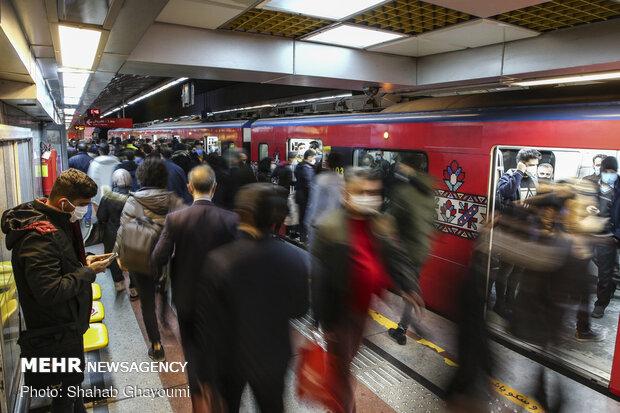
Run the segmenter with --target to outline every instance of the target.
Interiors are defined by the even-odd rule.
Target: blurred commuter
[[[204,162],[205,158],[205,156],[204,145],[202,141],[196,141],[194,145],[193,152],[200,163]]]
[[[583,179],[587,180],[593,183],[598,185],[598,184],[600,180],[601,170],[601,166],[602,160],[607,156],[603,154],[598,154],[593,157],[592,162],[593,173],[589,175],[583,177]]]
[[[425,175],[426,158],[414,153],[403,153],[395,166],[395,171],[387,181],[388,200],[386,213],[394,218],[400,238],[413,264],[415,271],[419,274],[427,258],[430,248],[431,235],[434,228],[434,221],[436,217],[435,198],[430,178]],[[389,335],[401,345],[406,345],[406,332],[412,321],[412,306],[405,301],[403,312],[397,328],[389,329]],[[383,175],[384,171],[381,167],[377,170]]]
[[[167,189],[173,192],[187,204],[192,204],[192,197],[188,190],[188,183],[187,176],[181,167],[180,167],[171,160],[172,154],[172,150],[167,146],[161,148],[161,153],[164,160],[164,163],[168,172],[168,184]]]
[[[500,211],[508,211],[516,201],[523,201],[530,197],[535,196],[538,184],[537,178],[538,166],[541,155],[539,151],[531,148],[523,148],[518,151],[516,158],[517,168],[506,171],[499,179],[496,197]],[[496,294],[496,300],[493,309],[496,313],[505,318],[509,318],[519,282],[520,269],[502,259],[501,255],[497,255],[492,258],[496,263],[493,271]]]
[[[321,144],[318,141],[314,140],[309,143],[309,149],[311,149],[316,152],[315,153],[315,162],[314,167],[316,172],[318,173],[322,171],[323,157],[323,153],[321,148]]]
[[[220,155],[214,152],[212,152],[207,156],[206,161],[209,166],[214,170],[217,184],[212,200],[217,206],[231,210],[234,206],[234,191],[231,184],[231,180],[230,171],[224,158]]]
[[[265,183],[249,185],[241,189],[236,197],[235,210],[240,216],[240,238],[209,253],[197,287],[200,297],[210,297],[214,301],[202,300],[197,303],[195,312],[197,319],[195,327],[202,363],[199,372],[202,381],[211,385],[223,397],[228,412],[238,412],[241,398],[246,382],[251,388],[261,412],[284,412],[283,394],[285,386],[284,379],[292,353],[290,319],[304,315],[308,308],[309,257],[306,252],[271,235],[274,225],[281,223],[287,215],[287,191],[277,186]],[[210,314],[216,312],[220,315],[215,322]]]
[[[271,175],[272,171],[271,170],[272,160],[270,157],[266,157],[259,161],[256,175],[258,183],[265,182],[271,182]]]
[[[314,166],[316,162],[315,156],[316,152],[309,148],[303,155],[303,161],[296,166],[295,171],[295,177],[296,181],[295,188],[295,200],[299,209],[299,225],[301,242],[307,242],[307,231],[305,223],[305,218],[307,207],[309,202],[310,190],[311,185],[314,179],[315,173]]]
[[[342,194],[344,186],[344,179],[342,175],[335,170],[344,167],[344,161],[341,154],[333,152],[328,155],[326,160],[327,166],[327,170],[317,175],[311,186],[307,210],[305,216],[305,225],[308,230],[308,244],[311,245],[314,231],[314,227],[322,218],[326,214],[341,207],[342,198]]]
[[[234,213],[213,205],[212,199],[217,184],[214,170],[207,165],[199,165],[190,171],[189,189],[194,199],[192,206],[167,214],[163,231],[152,254],[152,262],[160,268],[171,260],[171,273],[172,299],[177,311],[181,340],[185,354],[185,358],[189,361],[188,374],[192,394],[196,394],[198,390],[194,367],[194,358],[190,346],[194,330],[192,316],[197,300],[195,288],[203,266],[202,257],[210,251],[235,239],[237,232],[238,217]],[[206,277],[214,276],[207,267],[208,274],[201,274]]]
[[[78,220],[84,215],[92,197],[97,194],[97,186],[86,174],[75,169],[70,169],[60,174],[52,188],[49,199],[38,199],[5,211],[2,216],[1,229],[6,235],[6,247],[13,252],[11,261],[26,329],[20,332],[18,343],[21,349],[21,357],[28,358],[79,358],[81,363],[80,367],[84,369],[83,335],[88,328],[92,301],[91,283],[95,280],[97,273],[104,272],[109,263],[107,255],[86,256]],[[52,399],[51,412],[86,412],[82,398],[67,393],[67,387],[80,385],[84,378],[83,372],[47,373],[24,372],[24,385],[39,389],[50,386],[59,390],[60,396]]]
[[[388,288],[398,292],[411,301],[417,312],[421,312],[422,301],[418,293],[417,275],[406,251],[397,240],[395,225],[391,217],[380,213],[383,202],[383,192],[382,178],[378,172],[367,168],[352,168],[345,172],[345,190],[343,198],[344,207],[330,213],[318,224],[311,252],[316,259],[313,268],[313,313],[325,333],[328,350],[337,360],[334,366],[336,385],[333,389],[345,412],[355,411],[355,403],[351,386],[350,365],[360,346],[369,307],[373,295],[378,295]]]
[[[112,176],[112,184],[111,189],[106,190],[100,202],[97,212],[97,220],[103,231],[103,244],[105,253],[109,253],[113,251],[120,225],[120,218],[126,202],[129,196],[129,192],[132,182],[130,173],[123,169],[115,170]],[[115,259],[110,266],[111,275],[115,284],[116,291],[120,292],[125,290],[125,285],[122,271]]]
[[[179,143],[173,151],[173,153],[170,159],[182,169],[187,177],[192,168],[198,165],[199,162],[192,155],[186,144]]]
[[[127,170],[130,174],[132,178],[132,183],[131,190],[134,191],[138,189],[138,182],[137,178],[136,173],[138,166],[134,160],[135,151],[130,149],[125,149],[121,151],[120,156],[121,161],[119,165],[117,165],[116,169],[123,169]]]
[[[552,165],[548,163],[543,163],[538,165],[537,176],[539,184],[549,184],[553,182],[554,173],[554,169]]]
[[[247,162],[247,155],[241,150],[232,149],[226,153],[225,157],[228,161],[230,174],[229,189],[228,187],[229,194],[232,198],[234,200],[239,189],[246,185],[257,182],[256,177],[252,168]]]
[[[378,169],[382,174],[384,177],[388,177],[390,172],[390,162],[385,159],[384,158],[384,152],[382,151],[377,151],[375,155],[374,164],[374,168]]]
[[[78,152],[76,145],[77,147],[77,141],[73,139],[69,139],[68,141],[67,154],[68,158],[75,156]]]
[[[290,151],[287,155],[287,159],[274,169],[271,176],[271,182],[285,188],[289,193],[288,203],[289,213],[284,222],[287,236],[293,236],[293,232],[296,228],[299,222],[298,211],[294,196],[295,196],[295,192],[294,188],[295,182],[294,167],[298,154],[296,151]],[[276,225],[275,229],[276,233],[280,232],[281,225]]]
[[[172,192],[167,190],[168,174],[163,160],[151,158],[144,161],[137,170],[137,177],[141,187],[139,191],[132,193],[126,202],[121,215],[121,225],[118,231],[115,250],[119,252],[119,259],[121,268],[128,268],[130,277],[130,296],[134,298],[139,295],[143,319],[151,346],[148,351],[148,355],[155,361],[165,361],[165,353],[161,342],[156,312],[155,300],[157,287],[162,281],[163,269],[151,262],[151,249],[155,244],[160,234],[167,214],[183,207],[183,201]]]
[[[620,185],[618,181],[618,160],[612,156],[606,156],[601,163],[601,173],[599,182],[598,209],[598,216],[609,219],[608,224],[601,235],[607,241],[596,247],[596,263],[598,268],[597,299],[591,315],[595,318],[602,318],[607,307],[616,289],[616,284],[613,278],[615,270],[618,264],[618,245],[620,237]]]
[[[88,170],[88,174],[98,186],[98,193],[91,201],[98,206],[103,195],[104,188],[112,188],[112,175],[116,168],[120,163],[119,159],[115,156],[110,155],[110,148],[107,143],[99,144],[99,154],[90,164]]]
[[[78,153],[69,159],[69,167],[79,170],[87,174],[89,166],[93,159],[88,153],[88,146],[85,142],[80,142],[77,146]]]

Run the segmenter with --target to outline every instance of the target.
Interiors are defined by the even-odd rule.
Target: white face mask
[[[74,206],[71,202],[67,201],[70,205],[74,207],[74,209],[71,213],[70,222],[76,222],[80,220],[84,217],[88,210],[88,206]]]
[[[373,215],[378,214],[381,207],[383,203],[383,198],[378,195],[355,195],[351,194],[349,202],[353,209],[357,212],[363,215]]]
[[[594,172],[596,175],[600,175],[600,166],[594,166]]]
[[[526,169],[528,176],[532,177],[536,177],[538,168],[536,165],[532,165],[534,166],[527,166]]]

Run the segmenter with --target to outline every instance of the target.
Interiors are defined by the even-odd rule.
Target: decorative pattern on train
[[[439,231],[472,240],[477,238],[479,229],[485,224],[487,213],[487,197],[479,195],[469,194],[457,191],[465,182],[466,173],[459,164],[457,160],[453,160],[443,171],[443,181],[449,190],[441,189],[435,189],[437,216],[435,226]]]

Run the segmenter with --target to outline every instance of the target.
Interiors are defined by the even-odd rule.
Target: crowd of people
[[[330,357],[328,371],[320,380],[340,412],[356,411],[350,365],[361,344],[372,298],[390,291],[403,298],[402,319],[388,335],[404,346],[409,325],[425,312],[418,279],[429,252],[436,212],[432,181],[424,172],[426,159],[403,151],[390,163],[380,154],[360,158],[361,167],[347,167],[340,153],[325,154],[312,145],[301,154],[291,151],[279,165],[265,157],[254,168],[243,151],[231,149],[224,153],[205,153],[202,143],[128,141],[120,142],[80,142],[70,147],[70,168],[60,175],[47,199],[38,199],[4,212],[1,229],[6,232],[26,327],[20,338],[21,349],[47,357],[60,355],[84,358],[83,348],[74,342],[88,327],[92,281],[109,267],[118,293],[139,301],[150,346],[147,354],[155,361],[165,361],[157,309],[169,283],[179,329],[194,411],[238,411],[244,386],[250,385],[261,412],[283,412],[284,381],[292,353],[289,320],[311,312]],[[460,370],[450,388],[450,395],[469,397],[480,377],[491,374],[492,365],[484,337],[484,306],[493,287],[495,291],[495,311],[510,321],[510,330],[517,336],[547,347],[556,336],[568,302],[577,302],[576,339],[598,340],[589,323],[590,317],[602,317],[615,288],[614,277],[620,208],[615,157],[595,157],[595,176],[558,183],[553,182],[553,165],[540,163],[540,152],[525,148],[517,153],[517,167],[499,178],[497,202],[500,213],[495,223],[492,251],[483,231],[472,264],[472,275],[461,290]],[[94,200],[105,254],[86,254],[78,220],[88,220]],[[83,380],[82,373],[46,375],[42,381],[27,375],[27,383],[64,389]],[[597,301],[591,315],[585,267],[594,256],[599,269]],[[54,412],[85,411],[81,399],[64,396],[53,400]],[[492,265],[490,288],[485,284],[487,255]],[[300,242],[305,248],[283,241],[283,233]],[[34,340],[49,340],[48,347],[29,345]]]

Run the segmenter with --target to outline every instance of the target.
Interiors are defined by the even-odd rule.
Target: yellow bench
[[[84,350],[86,352],[97,350],[105,347],[109,344],[108,337],[108,332],[106,326],[102,323],[90,323],[89,328],[83,336]]]
[[[100,322],[104,319],[105,315],[105,312],[103,304],[99,301],[93,301],[92,304],[90,318],[89,322],[91,323],[95,323]]]
[[[9,299],[4,305],[3,303],[1,311],[2,313],[2,319],[1,317],[2,326],[4,326],[9,318],[18,310],[18,301],[15,299]]]
[[[93,301],[98,300],[101,298],[102,294],[100,285],[96,283],[93,283],[91,284],[92,288]]]

